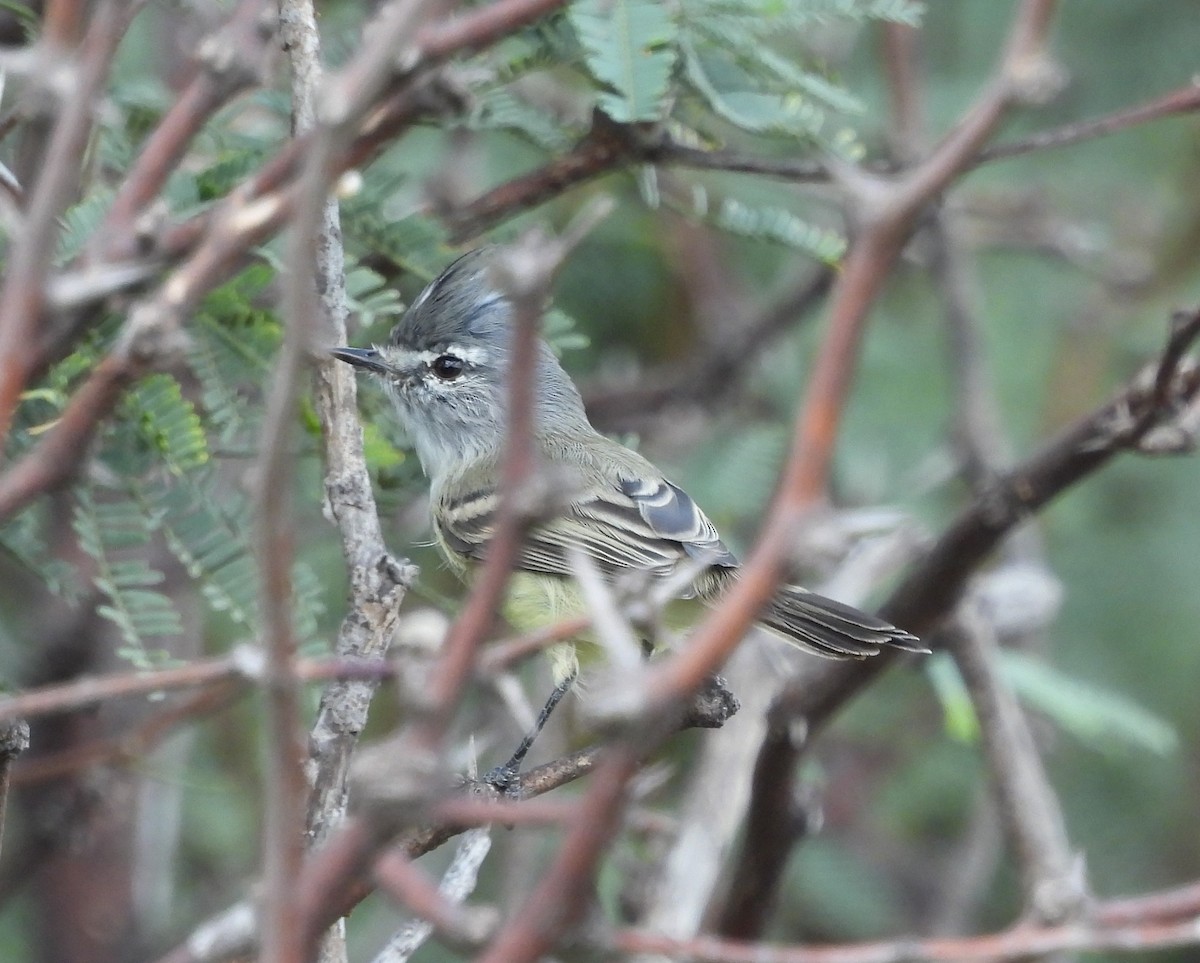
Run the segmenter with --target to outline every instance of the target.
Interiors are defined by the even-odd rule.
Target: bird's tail
[[[892,647],[908,651],[925,653],[929,651],[917,637],[873,616],[847,605],[795,586],[784,586],[774,597],[759,620],[763,625],[789,642],[824,656],[834,658],[863,658],[878,654],[882,648]]]

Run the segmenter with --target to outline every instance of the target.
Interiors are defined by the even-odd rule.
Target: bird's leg
[[[557,706],[572,686],[577,676],[576,672],[572,673],[556,685],[539,714],[532,729],[525,735],[510,758],[506,763],[491,770],[484,776],[484,781],[506,795],[515,795],[519,790],[519,778],[521,766],[527,754]]]

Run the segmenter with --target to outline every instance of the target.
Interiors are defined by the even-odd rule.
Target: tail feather
[[[785,586],[772,600],[760,619],[762,624],[788,641],[827,657],[838,658],[863,658],[878,654],[882,648],[891,647],[914,652],[929,652],[918,638],[878,618],[836,601],[795,586]]]

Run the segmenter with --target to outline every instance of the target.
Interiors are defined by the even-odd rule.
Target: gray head
[[[333,356],[383,377],[426,472],[435,482],[480,458],[499,454],[505,434],[506,385],[512,313],[511,303],[489,278],[490,248],[480,248],[457,259],[418,296],[392,331],[388,343],[369,349],[338,348],[332,351]],[[542,433],[591,431],[577,390],[545,342],[540,342],[535,367],[535,422]]]

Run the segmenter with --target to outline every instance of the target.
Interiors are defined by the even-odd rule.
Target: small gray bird
[[[583,552],[609,581],[634,570],[665,579],[686,566],[697,573],[678,595],[714,604],[737,576],[738,561],[721,540],[712,522],[685,492],[640,455],[598,433],[589,422],[578,391],[546,343],[539,341],[535,367],[534,442],[542,463],[569,484],[565,508],[528,529],[504,614],[516,628],[525,629],[586,611],[572,581],[571,551]],[[506,428],[506,370],[509,359],[511,304],[489,277],[490,248],[482,248],[460,257],[424,290],[393,329],[388,343],[371,349],[337,348],[332,355],[383,378],[430,481],[436,542],[455,571],[465,577],[484,556],[493,533]],[[820,655],[836,658],[865,658],[887,646],[927,652],[915,636],[847,605],[791,585],[782,587],[761,614],[760,623],[777,636]],[[573,646],[553,651],[557,680],[571,679],[576,668]]]

